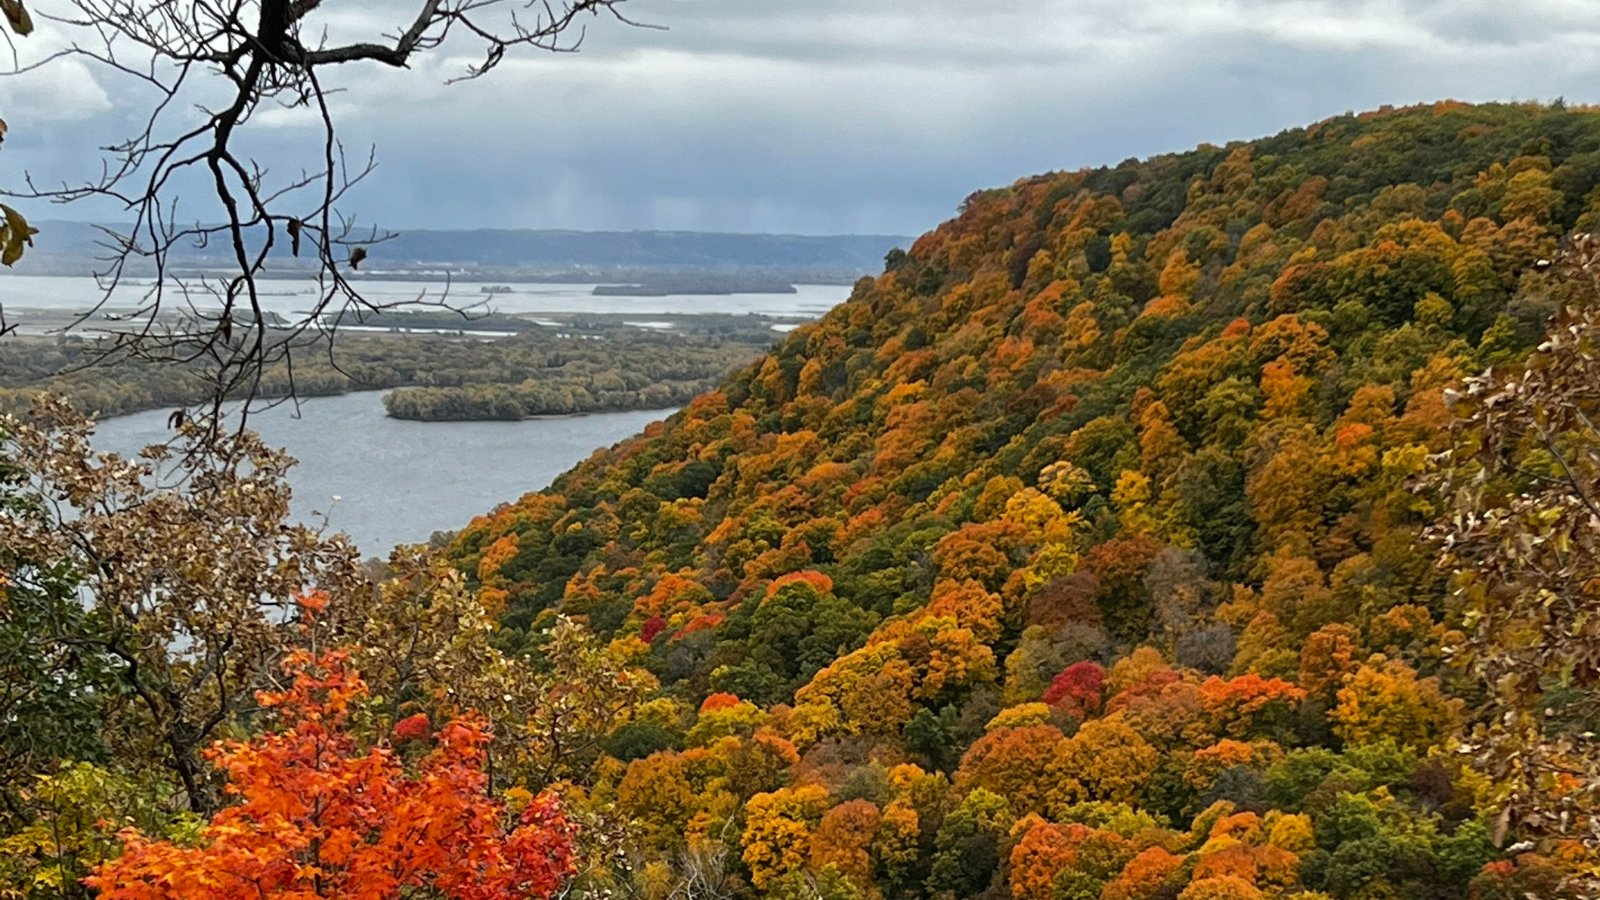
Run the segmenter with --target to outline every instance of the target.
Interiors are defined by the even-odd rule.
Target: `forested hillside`
[[[888,257],[884,273],[857,283],[850,300],[649,433],[596,456],[554,485],[472,522],[448,553],[502,620],[502,648],[543,648],[559,615],[587,626],[652,689],[607,713],[605,739],[569,746],[559,771],[573,805],[618,823],[632,882],[648,896],[1150,898],[1559,896],[1562,875],[1594,865],[1572,834],[1590,825],[1507,813],[1508,786],[1459,745],[1493,699],[1458,649],[1479,632],[1429,536],[1452,502],[1429,476],[1430,458],[1464,439],[1446,392],[1487,367],[1517,367],[1539,341],[1567,286],[1539,268],[1566,233],[1600,226],[1600,112],[1559,107],[1447,104],[1335,118],[1258,141],[1033,178],[970,196],[958,216]],[[1530,682],[1544,715],[1575,735],[1596,726],[1587,668]]]

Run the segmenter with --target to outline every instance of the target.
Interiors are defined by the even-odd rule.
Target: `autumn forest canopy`
[[[1600,353],[1600,111],[1557,104],[1443,104],[1342,116],[1254,141],[1029,178],[969,196],[959,212],[855,284],[849,299],[657,425],[468,524],[445,548],[399,548],[384,566],[360,564],[348,543],[290,523],[283,455],[249,437],[188,427],[176,447],[134,464],[93,456],[78,413],[51,399],[5,425],[0,557],[0,895],[58,897],[529,897],[1123,900],[1584,897],[1600,892]]]

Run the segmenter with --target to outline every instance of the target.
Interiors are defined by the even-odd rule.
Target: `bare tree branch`
[[[95,65],[153,96],[134,133],[106,147],[101,173],[82,182],[40,187],[28,176],[21,187],[0,195],[66,203],[95,198],[112,201],[132,222],[105,229],[98,261],[99,300],[71,324],[76,330],[103,318],[123,322],[94,359],[95,363],[130,357],[155,362],[206,363],[213,374],[213,411],[219,413],[226,397],[255,398],[264,371],[307,346],[330,339],[346,310],[371,314],[400,304],[365,300],[348,276],[371,246],[393,236],[375,229],[361,231],[339,211],[340,202],[375,170],[375,156],[347,160],[319,68],[364,62],[402,68],[455,35],[480,47],[483,58],[452,81],[482,77],[514,50],[574,52],[584,40],[584,21],[601,15],[634,26],[618,9],[625,0],[420,0],[407,25],[371,40],[330,45],[316,21],[324,0],[69,0],[70,14],[39,16],[73,38],[68,47],[41,60],[0,74],[21,74],[71,57]],[[313,113],[322,131],[320,156],[289,178],[270,173],[238,147],[256,112],[267,102]],[[305,311],[286,321],[264,308],[260,281],[286,253],[309,261],[315,292]],[[174,252],[214,246],[226,247],[233,271],[222,277],[183,278],[176,270]],[[129,313],[108,308],[112,295],[152,269],[155,277]],[[204,184],[200,199],[179,195]]]

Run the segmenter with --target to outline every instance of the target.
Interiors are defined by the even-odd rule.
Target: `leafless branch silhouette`
[[[393,235],[343,215],[340,202],[375,170],[375,154],[349,154],[341,141],[322,75],[327,67],[364,62],[400,68],[454,36],[477,45],[483,56],[451,81],[481,78],[517,49],[572,53],[583,43],[586,21],[601,15],[635,26],[620,10],[622,0],[415,0],[417,9],[394,33],[333,45],[317,19],[333,5],[313,0],[67,0],[67,14],[40,13],[39,19],[69,36],[67,48],[5,74],[20,74],[73,57],[154,93],[133,134],[105,147],[101,172],[76,184],[38,185],[31,176],[2,196],[67,203],[95,198],[115,204],[128,224],[101,228],[97,263],[98,302],[79,314],[68,330],[113,317],[121,324],[100,344],[91,364],[127,358],[202,367],[214,380],[212,413],[220,413],[224,399],[255,399],[263,372],[302,351],[323,352],[347,314],[365,315],[403,304],[369,302],[350,279],[372,247]],[[270,173],[240,148],[240,135],[267,106],[311,111],[321,125],[320,151],[293,175]],[[307,307],[289,319],[263,308],[261,283],[275,250],[281,260],[284,249],[310,267]],[[230,259],[226,273],[195,275],[180,271],[174,251],[222,246]],[[118,289],[132,286],[133,275],[154,275],[132,310],[109,311],[107,303]],[[192,221],[179,193],[202,183],[209,221]],[[472,306],[454,304],[445,296],[405,301],[472,314]]]

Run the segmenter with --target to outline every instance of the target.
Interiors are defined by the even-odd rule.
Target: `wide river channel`
[[[385,556],[395,544],[427,541],[434,532],[459,530],[475,516],[541,487],[594,452],[634,434],[672,410],[608,413],[507,422],[424,423],[387,418],[377,391],[305,400],[298,409],[281,406],[252,414],[251,423],[272,445],[284,447],[300,462],[290,475],[297,517],[348,533],[366,556]],[[594,296],[592,284],[511,283],[509,292],[484,293],[484,282],[452,283],[445,299],[454,303],[478,303],[500,312],[525,314],[606,313],[641,316],[640,327],[657,327],[648,317],[667,314],[755,315],[774,319],[773,331],[786,331],[803,321],[817,318],[850,294],[848,286],[798,285],[795,293],[644,297]],[[91,278],[8,275],[0,278],[0,302],[26,326],[29,310],[83,312],[105,297]],[[98,426],[97,449],[127,454],[168,437],[168,409],[107,419]],[[363,280],[362,291],[374,303],[438,300],[448,286],[435,282]],[[292,317],[311,299],[298,282],[266,282],[265,307]],[[107,299],[107,309],[139,305],[148,280],[134,279]]]
[[[296,517],[347,532],[365,556],[385,556],[395,544],[427,541],[435,531],[454,531],[501,503],[547,486],[554,478],[594,452],[641,431],[648,423],[669,416],[673,410],[603,413],[502,422],[423,423],[386,417],[378,390],[302,401],[297,415],[287,404],[251,414],[251,426],[273,445],[284,447],[300,462],[290,474]],[[96,448],[127,455],[170,435],[167,410],[110,418],[97,425]]]

